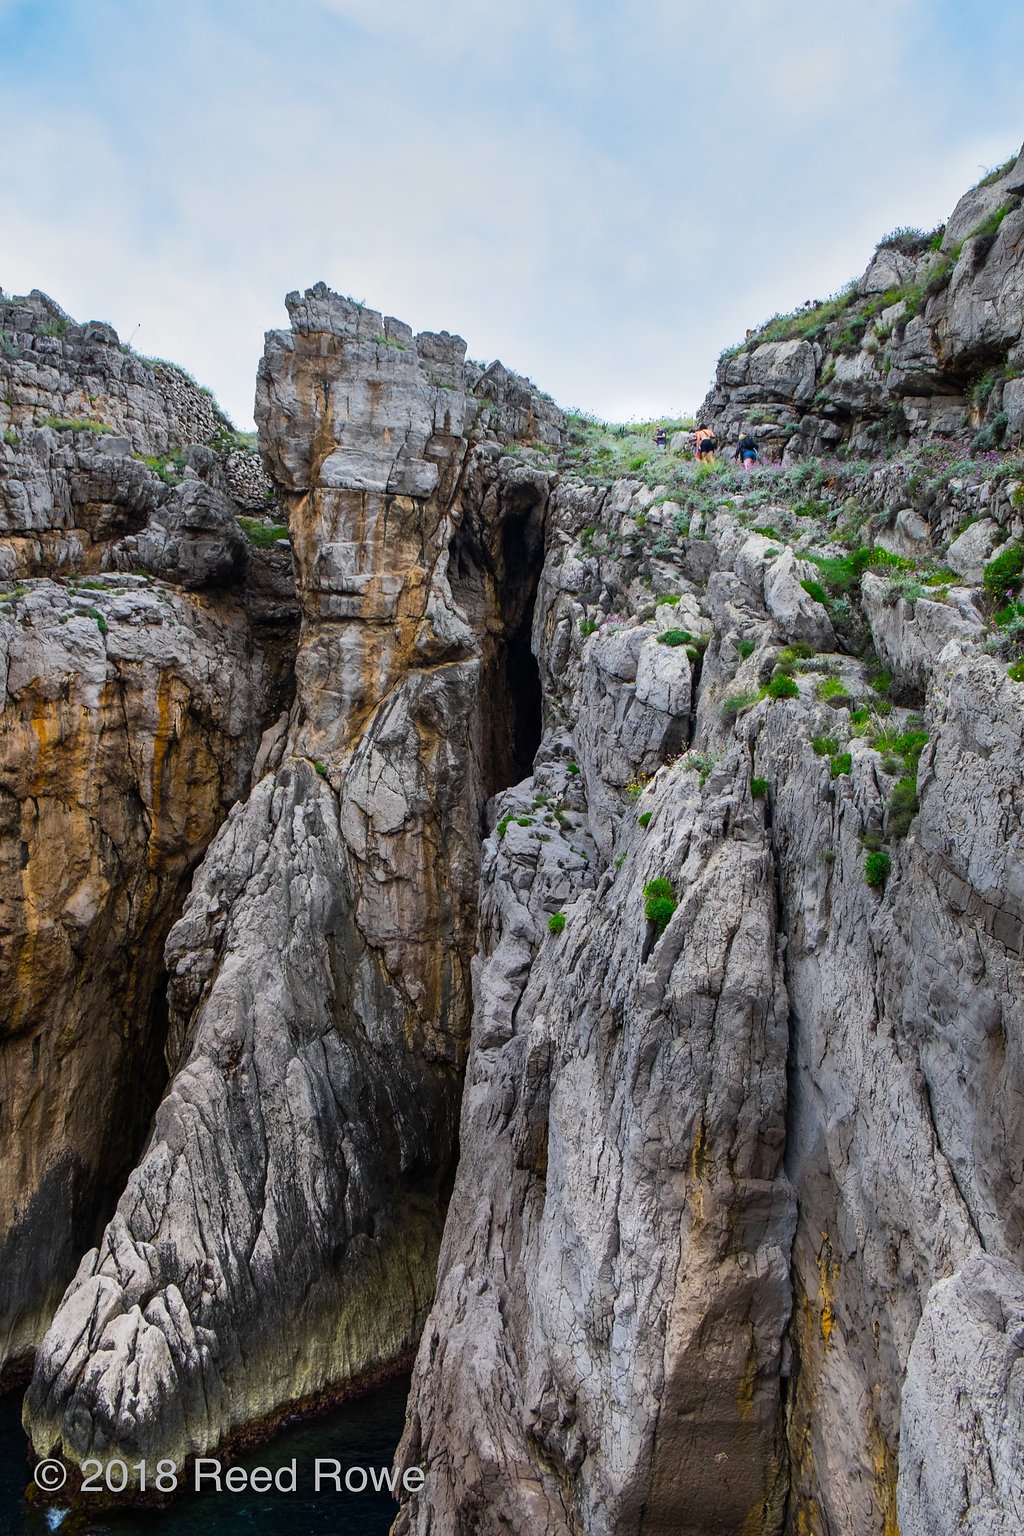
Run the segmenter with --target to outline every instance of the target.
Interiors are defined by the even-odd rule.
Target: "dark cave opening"
[[[499,494],[500,516],[467,516],[451,545],[449,576],[456,601],[485,638],[483,649],[484,672],[481,701],[482,767],[486,798],[529,775],[542,735],[542,691],[539,666],[531,645],[534,614],[544,554],[544,514],[547,494],[533,482],[506,486]]]

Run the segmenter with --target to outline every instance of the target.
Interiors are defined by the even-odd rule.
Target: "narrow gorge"
[[[0,1360],[36,1456],[82,1462],[200,1457],[414,1364],[397,1470],[424,1470],[395,1515],[396,1536],[1018,1536],[1024,1528],[1024,786],[1024,154],[968,192],[933,237],[898,231],[842,295],[774,320],[723,356],[700,418],[718,432],[720,461],[695,463],[685,428],[667,447],[560,408],[524,377],[468,360],[459,336],[422,333],[319,285],[288,297],[289,329],[268,332],[256,387],[257,445],[180,368],[138,356],[105,324],[78,325],[44,294],[0,299],[0,814]],[[749,474],[724,457],[745,429],[763,461]]]

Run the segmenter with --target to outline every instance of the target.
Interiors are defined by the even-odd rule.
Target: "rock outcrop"
[[[421,335],[320,288],[289,298],[292,330],[269,334],[256,399],[265,456],[288,508],[302,618],[294,709],[266,738],[253,794],[234,810],[206,857],[168,944],[171,1080],[144,1153],[97,1248],[87,1253],[38,1353],[26,1409],[34,1442],[74,1460],[118,1449],[179,1457],[214,1446],[231,1430],[302,1398],[352,1383],[413,1353],[432,1295],[437,1249],[453,1167],[459,1089],[470,1013],[468,962],[475,938],[480,806],[532,756],[540,692],[527,644],[550,475],[501,451],[486,421],[508,410],[531,442],[545,419],[557,438],[557,414],[510,376],[494,379],[490,409],[465,392],[464,345],[457,337]]]
[[[1020,1128],[1022,1065],[1019,766],[1024,692],[980,646],[987,630],[969,601],[887,598],[894,577],[864,574],[856,603],[894,675],[928,693],[924,717],[873,704],[865,664],[839,652],[824,605],[810,640],[801,605],[782,598],[794,561],[783,540],[751,532],[742,490],[692,535],[654,526],[656,556],[630,516],[650,511],[650,491],[598,493],[564,481],[556,491],[535,633],[549,721],[531,779],[494,803],[482,875],[481,934],[459,1168],[441,1256],[437,1297],[421,1343],[399,1464],[430,1466],[428,1487],[403,1505],[398,1531],[699,1532],[952,1532],[969,1505],[975,1531],[1015,1530],[1024,1485],[1010,1448],[1019,1448]],[[665,931],[643,914],[664,880],[673,897]],[[949,633],[925,619],[932,608],[950,616]]]
[[[403,1499],[395,1536],[846,1536],[1005,1536],[1021,1527],[1024,1327],[1024,895],[1020,776],[1024,741],[1024,471],[1019,453],[935,470],[935,450],[746,474],[654,457],[663,485],[558,476],[563,419],[526,379],[466,361],[459,337],[422,334],[319,286],[288,298],[291,329],[268,334],[256,392],[262,457],[289,534],[273,556],[241,546],[225,443],[195,442],[168,466],[152,448],[162,408],[113,389],[120,444],[31,410],[4,459],[11,589],[0,614],[7,646],[8,900],[19,947],[0,1067],[14,1087],[9,1198],[32,1194],[30,1219],[11,1242],[16,1350],[34,1341],[72,1256],[81,1260],[37,1349],[25,1420],[39,1454],[180,1460],[416,1356],[399,1468],[424,1467],[426,1486]],[[707,409],[723,433],[761,410],[760,436],[791,457],[976,428],[973,448],[1010,441],[1020,338],[1020,159],[963,199],[941,239],[883,243],[856,292],[724,361]],[[65,334],[68,411],[94,336]],[[157,1048],[170,1075],[131,1173],[123,1176],[159,1086]],[[87,1183],[70,1227],[45,1225]],[[294,659],[285,642],[294,602],[302,618]],[[39,1254],[39,1311],[23,1307]],[[150,1073],[137,1115],[124,1090]]]
[[[700,412],[726,441],[750,430],[767,453],[786,460],[843,449],[870,454],[885,446],[931,436],[960,441],[973,438],[983,449],[1024,441],[1024,284],[1020,256],[1024,224],[1024,150],[1016,160],[966,194],[935,238],[900,230],[876,251],[863,277],[836,298],[775,319],[720,359],[716,380]]]
[[[198,862],[231,805],[246,793],[264,723],[288,699],[295,621],[278,556],[249,549],[231,500],[222,455],[189,438],[214,410],[205,396],[167,366],[157,370],[120,348],[109,326],[75,326],[48,299],[2,302],[5,434],[0,453],[0,667],[0,806],[4,828],[0,907],[0,1367],[30,1357],[82,1255],[111,1211],[138,1152],[167,1074],[162,1061],[166,1023],[164,944]]]

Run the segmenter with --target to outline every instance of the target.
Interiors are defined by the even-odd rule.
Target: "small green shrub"
[[[754,777],[750,781],[750,787],[752,798],[756,800],[766,798],[769,786],[768,780]]]
[[[1019,683],[1024,683],[1024,657],[1008,667],[1007,676],[1013,681]]]
[[[533,825],[533,818],[528,816],[520,816],[515,819],[518,825],[525,827]]]
[[[94,619],[101,634],[105,636],[108,631],[108,627],[106,619],[100,611],[93,607],[89,607],[85,611],[90,618]]]
[[[812,744],[815,755],[820,757],[831,756],[838,752],[839,742],[837,738],[832,736],[813,737]]]
[[[250,544],[257,548],[265,549],[273,546],[277,542],[289,537],[288,525],[274,524],[268,525],[257,519],[239,516],[238,522]]]
[[[880,851],[873,851],[868,854],[865,860],[864,875],[866,883],[870,886],[883,889],[891,869],[891,861],[888,855]]]
[[[566,924],[566,918],[564,913],[560,911],[549,916],[547,923],[548,930],[551,935],[556,936],[562,933]]]
[[[840,776],[850,774],[852,766],[852,756],[848,751],[831,756],[830,763],[831,778],[835,779]]]
[[[113,433],[114,428],[104,423],[89,418],[68,418],[45,415],[37,424],[42,427],[46,427],[56,431],[86,431],[99,435]]]
[[[687,769],[699,772],[701,788],[705,785],[717,762],[717,758],[711,754],[700,752],[691,752],[685,760],[684,765]]]
[[[693,638],[688,631],[673,628],[662,632],[657,637],[657,642],[672,647],[691,644]]]
[[[753,531],[769,539],[776,539],[780,537],[779,533],[772,525],[766,524],[754,525]]]
[[[645,917],[654,923],[660,932],[664,930],[678,905],[674,889],[670,881],[665,878],[657,878],[644,885],[643,892]]]
[[[890,795],[887,808],[888,814],[887,827],[890,837],[901,838],[906,836],[914,817],[920,809],[915,779],[911,777],[903,777],[897,782]]]
[[[653,813],[649,811],[645,811],[639,815],[637,819],[639,826],[646,829],[652,818]]]
[[[507,830],[513,819],[511,815],[507,815],[498,821],[496,829],[499,839],[503,838]]]
[[[678,606],[680,599],[679,595],[669,595],[660,596],[656,601],[656,607],[661,606]]]
[[[328,774],[328,770],[326,764],[321,761],[315,761],[314,766],[315,770],[318,775],[323,778],[327,778]]]
[[[823,585],[815,579],[806,579],[801,581],[801,585],[807,594],[815,601],[825,606],[828,601],[828,595]]]
[[[737,644],[737,652],[741,660],[746,660],[752,655],[755,649],[755,641],[749,638],[741,639]]]
[[[580,634],[585,637],[592,635],[599,627],[596,621],[585,619],[580,622],[579,627]]]
[[[579,765],[575,762],[571,762],[567,764],[567,771],[570,775],[575,776],[579,775],[581,771]]]
[[[821,702],[826,702],[831,699],[845,698],[849,697],[846,687],[839,678],[828,677],[820,680],[815,686],[815,697]]]
[[[723,702],[721,708],[721,718],[728,723],[734,720],[743,712],[758,702],[760,696],[757,691],[745,690],[728,696]]]
[[[1008,593],[1015,591],[1019,585],[1024,571],[1024,545],[1014,542],[1005,546],[1003,550],[989,562],[984,571],[983,584],[986,592],[993,601],[997,601]]]
[[[774,699],[792,698],[799,696],[799,688],[795,680],[787,675],[783,674],[773,678],[768,685],[766,691],[768,696]]]
[[[12,427],[7,427],[4,433],[4,442],[10,447],[15,448],[19,446],[20,442],[20,437],[17,431]]]

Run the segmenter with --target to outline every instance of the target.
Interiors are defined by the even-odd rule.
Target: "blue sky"
[[[878,237],[896,225],[934,226],[964,189],[1021,146],[1024,8],[1015,0],[952,4],[952,0],[726,0],[707,8],[682,0],[292,0],[286,5],[260,0],[0,0],[0,142],[4,143],[0,283],[7,292],[43,287],[78,319],[106,318],[141,351],[178,360],[213,389],[239,425],[248,426],[263,331],[285,323],[283,294],[321,280],[415,326],[461,332],[475,358],[500,357],[569,405],[618,419],[695,409],[709,384],[718,352],[770,313],[831,292],[863,269]]]

